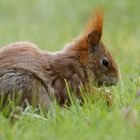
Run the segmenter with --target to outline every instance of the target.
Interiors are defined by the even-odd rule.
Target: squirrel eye
[[[109,62],[107,58],[103,58],[102,61],[102,65],[106,67],[110,66],[109,65]]]

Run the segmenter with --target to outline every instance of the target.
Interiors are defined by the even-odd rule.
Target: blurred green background
[[[31,139],[35,140],[40,138],[45,139],[65,139],[66,137],[70,139],[77,137],[81,139],[91,139],[93,138],[110,140],[113,139],[140,139],[139,131],[140,129],[140,125],[139,120],[136,129],[125,124],[121,119],[121,108],[130,103],[136,110],[140,118],[140,103],[135,104],[133,101],[137,88],[139,85],[130,80],[133,76],[134,79],[140,76],[140,0],[134,0],[133,1],[127,0],[68,0],[8,0],[0,0],[0,46],[2,47],[10,43],[21,41],[31,41],[38,45],[40,49],[48,51],[57,51],[61,49],[69,42],[83,31],[85,26],[91,15],[97,7],[102,7],[104,12],[104,26],[102,39],[104,43],[110,50],[119,65],[121,71],[122,79],[114,91],[116,96],[118,96],[111,112],[106,109],[104,105],[96,104],[91,104],[86,108],[82,108],[78,107],[78,109],[73,107],[71,112],[66,110],[60,110],[56,108],[53,116],[48,116],[48,121],[44,123],[44,121],[37,121],[34,117],[24,118],[12,127],[9,125],[9,121],[0,115],[0,139],[26,139]]]

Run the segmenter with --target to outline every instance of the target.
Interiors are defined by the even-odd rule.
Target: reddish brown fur
[[[4,48],[0,49],[0,88],[1,92],[5,92],[6,95],[12,95],[13,89],[12,84],[13,80],[15,84],[15,89],[17,93],[20,92],[25,99],[31,100],[34,91],[37,98],[37,103],[47,106],[50,105],[49,94],[54,94],[58,102],[62,105],[69,101],[64,79],[66,79],[68,83],[69,87],[75,94],[80,100],[82,98],[79,89],[79,85],[89,85],[91,78],[94,83],[98,83],[102,86],[108,85],[107,86],[116,84],[119,78],[118,70],[117,66],[110,53],[100,40],[102,34],[102,30],[103,18],[101,12],[96,12],[84,34],[79,37],[74,41],[66,46],[62,51],[54,53],[46,52],[42,52],[35,44],[28,42],[21,42],[9,45]],[[106,68],[102,63],[103,58],[107,59],[109,64]]]
[[[88,24],[87,25],[86,29],[85,30],[84,35],[86,36],[93,30],[98,30],[98,33],[99,31],[102,36],[103,21],[103,12],[99,9],[94,13],[93,14]]]

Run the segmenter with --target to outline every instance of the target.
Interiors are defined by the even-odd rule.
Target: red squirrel
[[[34,94],[37,104],[40,104],[46,107],[48,107],[50,103],[50,94],[53,94],[60,105],[64,105],[69,101],[69,97],[67,91],[66,84],[66,80],[69,87],[78,99],[82,99],[79,88],[81,84],[85,87],[90,84],[90,79],[92,79],[93,83],[98,86],[109,86],[114,85],[119,81],[119,76],[118,67],[110,52],[105,46],[101,40],[102,35],[103,17],[102,12],[96,11],[82,35],[81,35],[73,41],[64,47],[64,49],[58,52],[53,53],[49,52],[44,52],[39,49],[37,45],[30,42],[22,42],[14,43],[0,49],[0,94],[6,96],[6,100],[9,96],[11,97],[15,92],[17,97],[20,93],[22,105],[26,98],[30,104]]]

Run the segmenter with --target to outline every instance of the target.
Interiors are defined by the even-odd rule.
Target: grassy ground
[[[22,116],[19,121],[12,125],[7,118],[5,118],[0,112],[0,140],[23,140],[27,139],[32,140],[46,139],[57,140],[70,139],[80,140],[84,139],[89,140],[97,139],[98,140],[102,139],[109,140],[116,139],[125,140],[140,139],[140,100],[136,94],[137,89],[140,87],[140,81],[137,80],[140,75],[140,60],[139,56],[140,50],[140,14],[140,8],[139,10],[140,1],[136,0],[131,1],[127,0],[119,0],[115,1],[111,0],[88,0],[84,1],[78,0],[73,0],[69,1],[65,0],[26,0],[22,1],[18,0],[12,0],[8,1],[4,0],[0,0],[0,45],[1,47],[9,43],[19,41],[31,41],[37,44],[41,49],[45,50],[56,51],[62,48],[66,43],[70,41],[82,31],[92,11],[99,6],[103,7],[105,16],[103,40],[112,53],[114,57],[117,61],[120,68],[122,78],[120,82],[117,86],[110,89],[115,96],[114,103],[111,109],[108,109],[103,100],[100,100],[93,104],[89,101],[85,106],[74,105],[68,110],[60,108],[57,105],[47,113],[47,117],[41,118],[35,115],[34,111],[29,109],[27,115]]]

